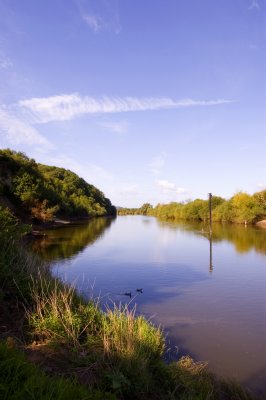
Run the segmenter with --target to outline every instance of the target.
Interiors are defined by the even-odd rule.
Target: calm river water
[[[250,227],[217,224],[213,226],[212,240],[210,240],[207,226],[196,224],[162,222],[153,217],[137,216],[127,216],[114,219],[99,218],[83,224],[47,231],[47,237],[34,243],[35,248],[44,258],[53,261],[53,272],[67,282],[73,282],[86,297],[100,296],[102,303],[112,301],[137,303],[137,310],[163,326],[169,342],[178,355],[189,354],[197,360],[207,360],[211,369],[221,376],[233,377],[249,388],[266,396],[266,230]],[[132,293],[131,298],[124,293]],[[135,289],[143,289],[141,293]]]

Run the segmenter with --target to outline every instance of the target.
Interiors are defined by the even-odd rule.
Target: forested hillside
[[[116,215],[116,209],[100,190],[88,183],[70,170],[53,166],[49,166],[36,163],[34,159],[30,159],[23,153],[6,149],[0,151],[0,204],[8,207],[21,218],[45,222],[53,219],[56,215],[62,217],[88,217],[110,215]]]

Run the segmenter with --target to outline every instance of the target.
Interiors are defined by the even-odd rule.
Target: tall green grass
[[[127,306],[116,306],[109,308],[104,313],[99,307],[97,303],[92,301],[85,303],[77,297],[74,288],[59,283],[51,288],[47,288],[47,282],[42,280],[41,293],[39,284],[32,289],[35,307],[27,312],[31,329],[35,336],[41,340],[47,340],[50,344],[63,346],[69,353],[69,359],[73,358],[74,352],[76,365],[83,365],[84,361],[88,363],[97,363],[98,384],[105,390],[111,390],[115,393],[125,395],[129,398],[138,398],[142,393],[149,392],[154,385],[154,372],[156,365],[161,364],[161,358],[164,348],[164,339],[161,329],[151,324],[141,316],[137,316],[135,308],[131,309]]]
[[[85,303],[76,293],[74,288],[67,285],[63,285],[55,279],[48,281],[40,277],[38,281],[33,280],[33,285],[31,289],[31,295],[35,306],[31,309],[27,310],[27,315],[32,329],[35,334],[44,337],[52,342],[58,342],[67,344],[78,348],[87,344],[90,336],[95,336],[101,323],[101,313],[97,305],[93,302]]]

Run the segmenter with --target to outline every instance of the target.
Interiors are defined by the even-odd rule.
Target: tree
[[[25,202],[29,202],[29,203],[33,201],[37,198],[39,198],[41,192],[40,183],[38,180],[36,180],[34,176],[27,172],[23,172],[22,176],[17,176],[13,179],[14,193],[21,201]]]
[[[259,212],[259,207],[254,197],[244,192],[239,192],[234,195],[232,199],[232,203],[234,207],[235,211],[235,221],[233,222],[246,223],[251,223],[255,221]]]
[[[149,203],[145,203],[140,207],[139,212],[139,213],[143,215],[147,215],[148,211],[154,207]]]
[[[52,221],[54,218],[55,214],[58,210],[59,208],[58,206],[48,207],[48,202],[46,199],[41,202],[41,201],[36,200],[34,205],[31,209],[31,214],[33,219],[44,222]]]

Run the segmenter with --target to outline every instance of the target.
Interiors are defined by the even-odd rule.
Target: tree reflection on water
[[[44,260],[51,261],[56,261],[73,257],[84,250],[87,246],[92,244],[97,240],[102,237],[109,228],[114,220],[113,218],[100,217],[102,218],[95,218],[89,221],[84,222],[53,229],[46,230],[44,236],[35,240],[32,244],[32,250],[38,253]]]

